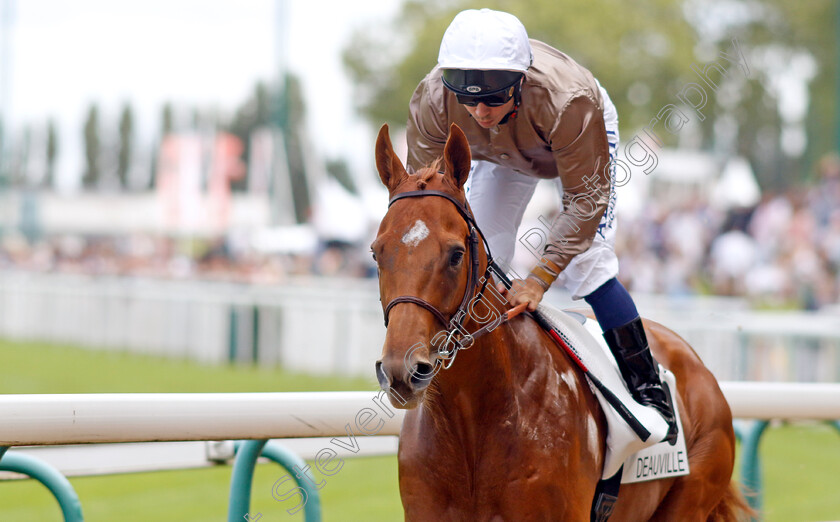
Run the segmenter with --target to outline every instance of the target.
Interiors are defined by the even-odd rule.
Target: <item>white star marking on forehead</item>
[[[408,246],[415,247],[429,235],[429,230],[422,220],[417,220],[412,227],[402,238],[402,242]]]

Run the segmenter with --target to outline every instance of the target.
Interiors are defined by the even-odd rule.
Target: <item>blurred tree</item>
[[[838,69],[839,5],[835,0],[812,0],[808,2],[789,2],[782,0],[686,0],[686,12],[696,29],[702,43],[727,48],[734,37],[746,46],[753,75],[742,89],[742,101],[738,106],[736,116],[739,121],[737,151],[753,160],[762,186],[774,189],[781,189],[801,181],[813,171],[812,167],[823,154],[836,148],[837,140]],[[794,77],[805,78],[799,82],[790,80]],[[800,91],[803,80],[806,88]]]
[[[16,153],[12,162],[12,168],[11,185],[17,187],[25,187],[30,183],[29,174],[29,168],[32,138],[32,130],[30,126],[26,125],[23,130],[18,144]]]
[[[152,147],[152,151],[150,159],[150,174],[148,178],[147,189],[154,189],[156,185],[158,163],[160,148],[166,136],[174,132],[174,113],[172,103],[166,102],[161,109],[160,128],[160,135],[157,144]]]
[[[9,155],[6,147],[6,143],[3,112],[0,112],[0,190],[8,184],[8,178],[9,174],[8,170],[9,162]],[[1,235],[3,230],[2,223],[0,223],[0,233]]]
[[[120,186],[123,190],[129,188],[129,174],[131,163],[133,149],[134,121],[133,111],[130,104],[126,103],[123,108],[120,118],[119,125],[119,146],[117,172]]]
[[[272,94],[264,83],[258,82],[255,86],[252,94],[235,113],[233,119],[228,127],[230,132],[240,138],[244,144],[243,161],[247,161],[250,155],[250,136],[256,129],[269,125],[272,120],[272,113],[271,100]],[[245,191],[248,185],[247,175],[231,183],[232,191]]]
[[[99,185],[100,179],[100,166],[101,144],[99,133],[99,110],[97,104],[93,102],[88,111],[88,115],[84,127],[85,154],[86,162],[86,169],[82,181],[83,187],[88,189],[95,188]]]
[[[174,133],[174,114],[173,107],[171,103],[168,102],[163,105],[161,116],[161,139],[165,138],[169,134]]]
[[[200,127],[202,119],[201,110],[197,107],[193,107],[190,118],[189,125],[190,129],[194,130],[198,130]]]
[[[283,106],[284,136],[293,199],[295,207],[295,215],[298,223],[306,223],[309,219],[311,210],[312,196],[309,188],[306,155],[311,152],[306,149],[305,103],[300,82],[296,76],[287,73],[284,83],[285,90],[282,94],[284,102]]]
[[[729,69],[724,87],[718,88],[705,107],[698,146],[725,155],[737,153],[749,158],[764,188],[782,188],[837,142],[834,119],[838,88],[838,8],[836,0],[793,2],[782,0],[641,0],[630,5],[614,0],[490,0],[481,3],[473,1],[407,0],[394,20],[372,32],[369,27],[357,29],[344,52],[344,61],[356,85],[356,102],[362,114],[377,128],[384,122],[401,127],[405,125],[409,99],[418,82],[434,67],[442,34],[456,13],[463,9],[485,7],[511,12],[523,22],[530,36],[558,48],[589,69],[607,90],[618,110],[623,142],[627,143],[668,104],[679,104],[677,96],[688,83],[699,81],[691,67],[717,61]],[[796,156],[796,140],[801,140],[780,106],[780,97],[790,94],[781,78],[786,69],[808,68],[808,56],[818,65],[805,96],[809,101],[805,123],[808,139],[804,155]],[[721,57],[720,52],[732,53],[732,39],[736,37],[750,65],[750,78]],[[666,146],[674,146],[690,134],[673,135],[659,133]]]
[[[55,179],[55,164],[58,152],[58,135],[55,120],[50,118],[47,124],[46,155],[46,176],[44,180],[44,187],[50,189],[54,187]]]
[[[455,2],[408,0],[392,25],[373,32],[366,27],[356,31],[344,53],[344,61],[357,86],[356,97],[362,113],[377,127],[383,123],[405,126],[409,98],[419,82],[435,65],[442,35],[456,13],[463,9],[485,7],[507,11],[517,16],[527,28],[530,37],[544,41],[568,54],[592,72],[609,92],[618,109],[623,130],[636,129],[648,123],[661,106],[672,101],[677,88],[676,77],[687,70],[692,59],[692,30],[682,15],[680,3],[670,0],[640,0],[631,7],[617,0],[517,0],[477,2],[464,0]]]
[[[353,194],[358,194],[358,191],[350,171],[349,165],[345,159],[341,158],[327,160],[327,161],[325,166],[328,174],[338,181],[346,190]]]
[[[307,167],[309,163],[306,156],[312,152],[307,149],[306,126],[305,120],[306,112],[305,103],[299,79],[294,74],[286,74],[281,86],[269,87],[262,83],[257,84],[252,94],[236,112],[228,128],[231,133],[239,137],[245,145],[243,160],[247,162],[250,152],[250,134],[261,127],[275,126],[281,129],[285,145],[295,218],[298,223],[308,222],[311,204]],[[235,190],[244,190],[247,186],[247,178],[243,178],[232,185]]]

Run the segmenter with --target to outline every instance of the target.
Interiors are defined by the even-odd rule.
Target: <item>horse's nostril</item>
[[[425,388],[430,382],[435,373],[434,368],[432,365],[428,363],[420,362],[415,365],[410,374],[410,381],[413,386],[420,389]]]
[[[389,378],[386,374],[381,361],[377,361],[375,364],[375,370],[376,376],[381,388],[387,390],[390,386]]]

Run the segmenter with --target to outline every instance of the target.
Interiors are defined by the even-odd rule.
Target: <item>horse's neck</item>
[[[479,338],[469,350],[460,350],[453,365],[448,369],[441,369],[427,391],[423,410],[425,436],[445,442],[439,449],[446,455],[453,457],[452,462],[463,462],[467,469],[472,469],[480,454],[484,437],[507,418],[515,416],[514,382],[511,367],[511,350],[505,341],[510,337],[503,326]]]
[[[533,445],[537,436],[560,448],[571,437],[582,437],[596,407],[595,399],[587,393],[580,372],[575,371],[570,360],[555,346],[531,319],[522,317],[499,327],[477,341],[475,346],[458,355],[450,370],[441,370],[427,391],[425,404],[416,425],[418,439],[429,441],[426,450],[448,464],[436,474],[449,488],[493,479],[481,473],[499,459],[499,452],[516,452],[535,458]],[[555,466],[578,466],[581,462],[567,459]],[[541,465],[532,458],[526,463],[529,469],[537,469]],[[589,413],[591,415],[564,415],[568,412]],[[593,460],[590,469],[599,469]]]
[[[477,340],[471,348],[459,351],[456,360],[450,369],[440,371],[435,379],[433,397],[433,414],[437,417],[445,417],[446,422],[457,422],[462,420],[474,426],[494,422],[487,412],[499,416],[515,407],[516,388],[521,384],[516,381],[528,372],[528,368],[545,361],[550,356],[539,352],[539,346],[522,347],[515,345],[514,325],[504,324]]]

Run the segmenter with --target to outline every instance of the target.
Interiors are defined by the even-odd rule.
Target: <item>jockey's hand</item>
[[[502,296],[510,302],[511,308],[523,303],[527,303],[527,310],[531,312],[535,311],[546,290],[538,283],[531,279],[514,279],[510,290],[506,289],[502,283],[497,284],[497,289]]]

